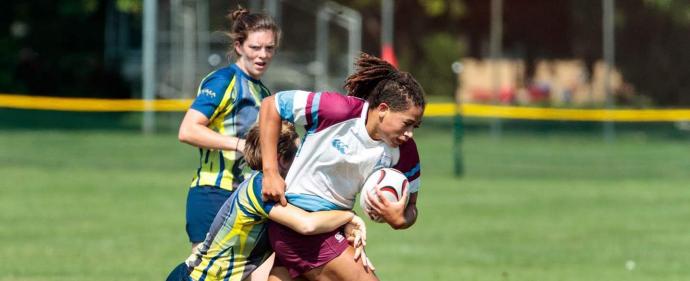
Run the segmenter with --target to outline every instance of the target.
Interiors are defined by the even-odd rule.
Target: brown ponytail
[[[281,32],[279,28],[271,16],[261,13],[251,13],[245,8],[239,6],[236,10],[232,11],[226,16],[232,23],[230,30],[227,34],[231,40],[231,48],[237,57],[239,55],[234,49],[234,41],[243,44],[250,32],[268,30],[274,32],[277,46],[279,44]]]
[[[235,10],[230,12],[229,16],[228,14],[229,19],[233,22],[237,22],[240,18],[248,14],[249,14],[249,10],[240,6]]]

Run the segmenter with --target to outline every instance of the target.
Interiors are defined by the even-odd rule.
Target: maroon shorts
[[[337,257],[347,249],[349,245],[341,229],[326,233],[314,235],[303,235],[296,232],[289,228],[278,223],[269,222],[268,230],[270,243],[276,255],[275,266],[283,266],[287,268],[292,278],[295,278],[310,270],[325,264]]]

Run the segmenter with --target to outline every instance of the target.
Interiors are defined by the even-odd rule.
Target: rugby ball
[[[402,198],[404,193],[408,192],[408,178],[401,172],[392,168],[381,168],[369,175],[362,186],[360,198],[360,205],[362,209],[373,221],[381,223],[383,219],[374,214],[370,213],[371,208],[367,203],[366,199],[380,201],[376,193],[376,189],[380,190],[383,196],[390,202],[397,202]]]

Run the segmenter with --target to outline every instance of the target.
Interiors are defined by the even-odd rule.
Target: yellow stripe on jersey
[[[261,89],[257,90],[256,87],[260,87],[258,85],[254,84],[253,84],[248,88],[250,88],[250,92],[252,96],[257,104],[261,104],[261,98],[262,100],[261,93]]]
[[[223,96],[223,98],[218,108],[213,115],[215,116],[213,125],[221,135],[229,135],[224,124],[226,117],[234,109],[234,103],[227,103],[236,99],[238,91],[235,86],[238,77],[234,76],[226,90]],[[227,167],[222,172],[221,179],[220,186],[232,186],[233,175]],[[223,151],[224,165],[230,165],[234,162],[236,151]],[[236,133],[234,127],[229,133],[234,136]],[[218,157],[213,159],[219,159],[219,154]]]
[[[222,118],[216,118],[222,111],[226,111],[225,110],[229,100],[230,101],[233,94],[236,93],[234,87],[237,79],[234,75],[229,85],[226,89],[224,93],[223,97],[219,105],[214,112],[210,118],[210,120],[219,120],[222,124]],[[216,128],[220,128],[223,126],[219,126]]]
[[[218,229],[215,233],[209,232],[209,239],[203,243],[208,247],[207,251],[202,251],[199,263],[193,267],[190,277],[194,280],[220,281],[230,274],[229,280],[241,280],[245,273],[249,274],[248,270],[252,270],[267,258],[270,253],[265,230],[265,223],[267,219],[267,212],[263,203],[257,196],[260,192],[261,186],[255,185],[261,175],[257,172],[239,186],[237,190],[223,208],[219,214],[225,216],[225,219],[220,227],[212,226],[211,229]],[[265,253],[260,249],[266,249]],[[259,256],[250,256],[254,254]]]
[[[209,175],[205,176],[202,176],[199,181],[198,185],[205,185],[216,186],[218,173],[222,173],[220,187],[228,189],[232,189],[232,181],[234,177],[227,167],[222,171],[220,169],[220,163],[217,162],[220,160],[220,151],[216,150],[207,151],[208,154],[208,162],[202,162],[200,173],[205,173]],[[225,121],[225,117],[233,108],[233,101],[237,92],[235,88],[237,77],[234,75],[225,91],[222,100],[211,116],[211,123],[209,127],[216,130],[219,134],[224,134],[225,130],[223,122]],[[232,165],[235,158],[235,151],[223,151],[224,163],[226,165]]]
[[[256,206],[262,206],[263,199],[261,198],[257,198],[255,195],[255,193],[251,192],[248,199],[256,211],[260,213],[260,215],[264,217],[268,217],[268,213],[265,212],[265,209],[261,208],[257,208]]]
[[[220,156],[218,150],[208,150],[204,149],[203,154],[208,154],[208,156],[204,155],[202,157],[201,171],[199,171],[200,177],[197,184],[201,186],[206,185],[215,186],[217,176],[220,170],[220,166],[217,160]],[[196,180],[192,183],[192,187],[196,186]],[[205,160],[208,159],[208,161]]]

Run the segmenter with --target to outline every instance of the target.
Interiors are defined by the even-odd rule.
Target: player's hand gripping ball
[[[406,176],[398,170],[391,168],[382,168],[373,172],[366,180],[362,188],[360,198],[360,205],[362,209],[373,221],[381,223],[384,220],[376,214],[371,213],[372,209],[367,202],[367,199],[379,201],[378,197],[375,190],[378,189],[387,200],[392,203],[397,202],[403,197],[403,193],[408,192],[408,180]]]

